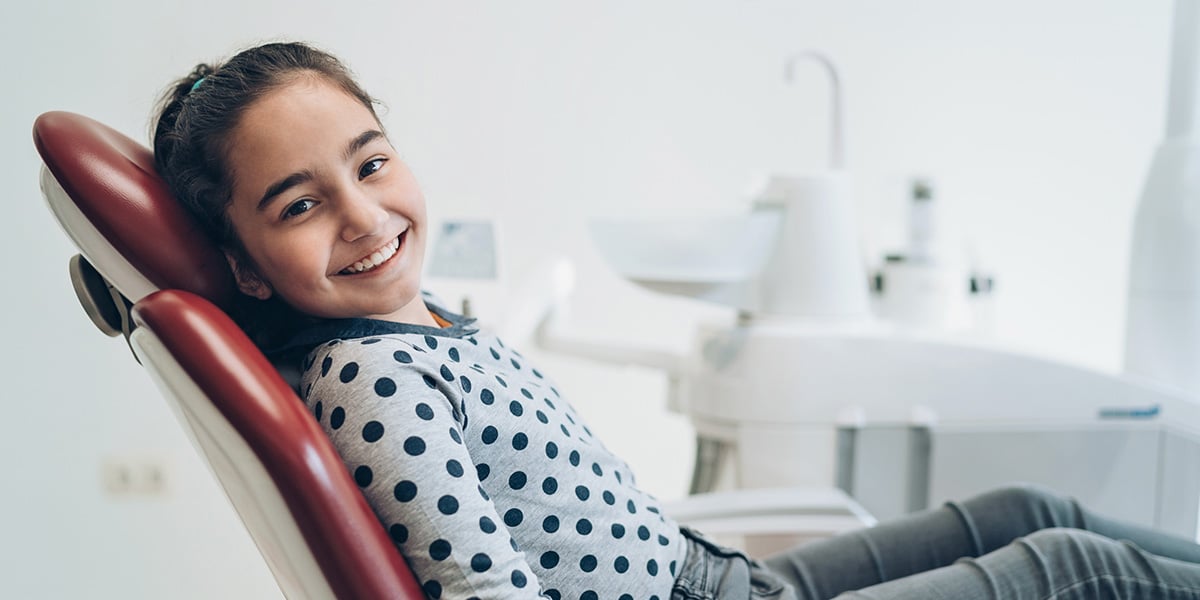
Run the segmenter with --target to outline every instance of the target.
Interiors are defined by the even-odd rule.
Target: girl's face
[[[371,317],[403,322],[427,323],[431,319],[419,295],[426,223],[424,198],[415,179],[382,132],[372,113],[361,102],[319,76],[305,76],[261,98],[247,109],[232,134],[227,158],[232,172],[232,201],[227,214],[252,264],[239,264],[235,256],[227,254],[242,292],[263,300],[275,293],[300,312],[319,317]]]

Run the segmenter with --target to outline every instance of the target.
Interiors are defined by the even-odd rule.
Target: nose
[[[352,242],[360,238],[378,233],[386,222],[388,213],[370,195],[360,188],[352,188],[343,192],[340,199],[342,218],[341,236],[344,241]]]

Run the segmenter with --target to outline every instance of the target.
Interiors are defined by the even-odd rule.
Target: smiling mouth
[[[358,260],[348,267],[339,272],[339,275],[351,275],[369,272],[376,269],[385,263],[396,254],[407,232],[406,231],[370,254]]]

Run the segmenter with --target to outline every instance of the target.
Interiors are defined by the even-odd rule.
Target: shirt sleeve
[[[430,598],[539,598],[539,583],[482,486],[462,436],[465,423],[462,406],[420,367],[400,360],[408,346],[401,340],[375,338],[367,344],[357,340],[336,342],[315,350],[302,381],[306,404],[324,429],[385,529],[397,546]]]

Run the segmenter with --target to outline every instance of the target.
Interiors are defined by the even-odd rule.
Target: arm
[[[352,340],[316,350],[313,366],[303,375],[307,406],[323,427],[383,525],[397,545],[431,598],[537,598],[540,585],[481,486],[467,447],[462,442],[463,416],[456,400],[427,384],[422,370],[393,360],[394,351],[412,350],[402,340],[386,339],[367,346]]]

